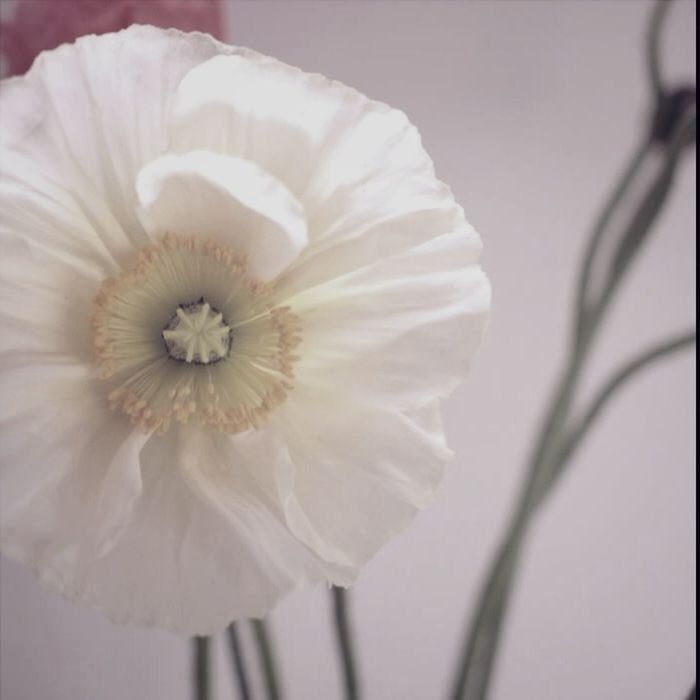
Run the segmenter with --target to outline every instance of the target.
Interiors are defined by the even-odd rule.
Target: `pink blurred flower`
[[[15,7],[5,13],[12,16],[0,19],[0,53],[3,63],[3,77],[21,74],[27,70],[38,53],[74,41],[77,37],[87,34],[101,34],[122,29],[132,24],[148,24],[164,28],[172,27],[186,31],[203,31],[221,39],[222,31],[222,20],[219,0],[61,0],[17,0]]]

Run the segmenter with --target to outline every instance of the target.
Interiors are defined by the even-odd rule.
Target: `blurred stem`
[[[463,643],[450,697],[454,700],[476,700],[487,696],[503,622],[507,608],[520,550],[532,512],[531,505],[531,494],[536,491],[539,471],[553,453],[567,417],[578,380],[582,360],[587,343],[577,347],[553,397],[536,446],[529,463],[526,479],[522,488],[518,504],[483,585]]]
[[[603,388],[571,437],[567,427],[578,384],[601,319],[617,287],[617,281],[614,277],[586,326],[577,325],[579,335],[574,345],[565,371],[556,389],[528,468],[517,506],[481,591],[474,616],[463,646],[451,696],[452,700],[480,700],[487,696],[494,663],[522,544],[533,515],[550,490],[574,449],[583,438],[606,403],[627,380],[654,361],[689,344],[695,334],[690,334],[661,345],[631,362]],[[658,188],[653,184],[638,208],[648,212],[648,219],[643,223],[639,216],[634,216],[629,227],[650,226],[668,194],[668,187]],[[625,273],[626,265],[616,271],[619,276]],[[658,177],[668,178],[665,167]],[[650,198],[655,199],[653,208],[647,203]],[[673,168],[677,159],[672,159]]]
[[[669,9],[672,0],[657,0],[656,4],[654,8],[649,26],[647,38],[647,68],[652,90],[654,100],[658,102],[661,98],[664,91],[660,65],[660,36],[665,17]]]
[[[583,438],[609,401],[618,390],[635,375],[655,362],[671,354],[692,346],[696,341],[696,332],[692,330],[661,343],[641,354],[621,368],[610,378],[592,401],[582,417],[570,432],[562,448],[562,453],[557,461],[561,466],[570,459]]]
[[[662,162],[652,181],[636,204],[632,206],[607,269],[601,292],[591,298],[592,270],[604,239],[611,236],[611,224],[633,190],[632,184],[640,174],[644,161],[659,144],[652,143],[652,134],[639,147],[603,209],[592,231],[581,268],[575,303],[574,337],[566,367],[556,387],[529,463],[517,505],[482,588],[462,646],[451,692],[452,700],[481,700],[487,696],[498,646],[520,553],[531,519],[549,492],[576,447],[587,433],[597,416],[609,400],[626,381],[654,361],[686,346],[694,340],[694,332],[661,344],[630,362],[606,384],[573,430],[568,426],[577,387],[599,328],[625,274],[649,233],[669,194],[683,148],[694,139],[696,124],[695,107],[693,103],[680,115],[670,139],[663,144]],[[658,69],[658,36],[666,7],[657,6],[652,17],[649,44],[651,78],[659,100],[664,96]]]
[[[331,590],[333,604],[337,645],[342,665],[344,688],[344,700],[358,700],[359,694],[357,672],[353,649],[351,625],[349,621],[348,606],[349,592],[339,587],[333,586]]]
[[[194,700],[209,700],[210,693],[209,674],[209,647],[210,639],[207,637],[194,637],[192,642],[193,658]]]
[[[589,239],[579,277],[576,296],[576,314],[577,326],[575,330],[577,337],[584,331],[588,315],[587,311],[588,301],[586,297],[590,291],[592,274],[595,260],[604,236],[607,231],[613,215],[617,210],[622,200],[629,191],[630,187],[644,160],[650,153],[652,146],[649,139],[645,139],[643,143],[636,150],[598,218]]]
[[[688,695],[687,696],[686,700],[696,700],[696,685],[693,685]]]
[[[608,233],[613,214],[617,213],[632,189],[632,185],[642,171],[644,162],[655,153],[655,145],[650,138],[645,140],[635,152],[602,212],[590,236],[577,286],[575,316],[575,344],[581,343],[583,334],[592,334],[601,321],[617,288],[632,261],[645,240],[665,201],[673,183],[677,164],[685,146],[694,138],[696,127],[696,114],[694,106],[689,106],[679,123],[673,137],[663,153],[661,164],[655,177],[638,204],[632,211],[629,222],[621,237],[601,292],[595,297],[592,287],[592,274],[601,243]]]
[[[264,620],[253,620],[252,625],[263,673],[267,700],[280,700],[282,696],[280,690],[273,649],[267,630],[266,624]]]
[[[249,682],[239,637],[237,623],[231,623],[228,628],[227,633],[233,666],[233,673],[236,683],[240,700],[249,700],[251,699]]]
[[[672,139],[664,151],[662,163],[654,179],[636,208],[621,238],[613,259],[607,281],[592,313],[591,325],[595,328],[600,324],[618,287],[630,265],[650,231],[667,198],[674,180],[679,160],[685,146],[694,138],[696,127],[696,117],[695,106],[688,108],[679,123]]]

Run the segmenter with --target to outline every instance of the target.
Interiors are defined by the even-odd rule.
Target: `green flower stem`
[[[552,459],[558,438],[562,434],[565,419],[569,412],[580,373],[586,343],[576,352],[556,391],[530,462],[518,506],[509,524],[506,535],[497,553],[478,599],[475,614],[469,626],[469,634],[465,637],[450,697],[454,700],[485,698],[487,694],[503,623],[508,605],[515,572],[522,544],[532,513],[532,494],[536,492],[541,465]]]
[[[331,591],[332,595],[337,645],[342,665],[344,688],[344,700],[358,700],[360,696],[357,673],[352,641],[352,636],[347,605],[349,594],[345,589],[334,586]]]
[[[562,467],[570,459],[583,438],[609,401],[617,391],[635,375],[653,363],[671,354],[690,347],[696,343],[696,332],[692,330],[665,341],[642,353],[616,372],[604,385],[590,404],[567,437],[562,448],[562,452],[557,461]]]
[[[600,250],[600,244],[608,230],[614,214],[630,190],[631,184],[640,170],[642,163],[649,155],[652,149],[649,139],[645,139],[636,150],[614,189],[608,201],[601,212],[590,236],[580,273],[577,288],[575,318],[576,322],[575,335],[577,341],[587,325],[589,301],[587,297],[590,293],[592,274],[597,255]]]
[[[474,618],[471,622],[470,628],[473,632],[465,641],[462,653],[462,658],[450,697],[457,700],[464,698],[480,698],[486,695],[496,656],[494,652],[498,645],[503,619],[509,603],[511,590],[514,579],[513,574],[520,552],[520,545],[522,529],[512,530],[512,535],[503,542],[481,591]]]
[[[673,184],[679,161],[685,147],[694,139],[696,128],[696,111],[693,105],[685,113],[670,143],[663,152],[663,160],[652,182],[648,187],[623,234],[613,259],[608,279],[593,312],[592,322],[595,326],[599,325],[616,291],[631,263],[646,239],[667,198]]]
[[[695,107],[688,110],[675,135],[665,152],[663,161],[654,179],[645,192],[620,239],[618,247],[614,254],[609,277],[597,303],[589,310],[578,305],[577,336],[569,369],[563,381],[562,394],[570,397],[575,389],[592,344],[609,307],[623,278],[641,247],[666,200],[673,182],[683,148],[694,136],[696,125]],[[543,439],[550,451],[538,454],[538,460],[533,470],[535,474],[529,482],[530,492],[528,500],[541,501],[555,480],[550,471],[561,471],[561,460],[568,458],[568,453],[558,444],[564,436],[558,431],[546,432]],[[571,405],[569,401],[564,401],[556,407],[561,414],[558,428],[566,422]],[[640,168],[643,161],[638,161]]]
[[[194,700],[209,700],[210,694],[209,671],[209,653],[210,639],[207,637],[194,637],[192,642],[193,654],[193,660]]]
[[[560,383],[531,462],[518,506],[481,592],[469,635],[464,646],[451,697],[455,700],[474,700],[486,697],[519,556],[531,519],[570,457],[606,403],[626,381],[654,361],[686,346],[694,340],[694,333],[690,333],[662,344],[629,363],[605,385],[573,432],[565,431],[575,391],[598,325],[595,321],[574,350],[569,366]]]
[[[243,654],[238,633],[238,628],[235,622],[230,624],[227,630],[227,633],[233,669],[233,673],[236,683],[240,700],[251,700],[250,688]]]
[[[694,107],[689,107],[673,138],[663,154],[663,159],[656,176],[650,185],[621,237],[603,288],[597,299],[591,300],[592,273],[601,242],[609,232],[610,223],[629,194],[634,182],[642,171],[644,162],[654,155],[655,145],[647,138],[636,150],[600,217],[590,237],[577,287],[575,318],[575,342],[580,342],[581,335],[590,331],[591,324],[599,325],[615,292],[630,264],[646,238],[672,186],[677,165],[684,148],[694,138],[696,127],[696,113]]]
[[[497,649],[522,545],[532,518],[565,466],[566,461],[592,425],[594,419],[613,394],[632,376],[655,360],[690,343],[689,335],[674,339],[633,360],[606,384],[588,411],[572,433],[569,423],[577,388],[592,346],[604,317],[626,272],[640,249],[669,194],[683,148],[695,138],[696,116],[693,104],[687,110],[662,154],[662,162],[650,184],[628,217],[628,223],[617,238],[619,242],[608,267],[607,277],[597,298],[591,301],[591,272],[603,240],[611,235],[611,225],[623,203],[633,189],[632,184],[639,176],[644,162],[656,147],[651,136],[637,150],[597,221],[588,244],[579,279],[575,308],[574,339],[566,368],[557,386],[529,464],[517,506],[481,591],[472,621],[462,647],[450,697],[454,700],[481,700],[487,696]],[[653,22],[659,22],[662,15],[655,15]]]
[[[275,659],[271,641],[267,631],[266,625],[263,620],[253,620],[252,625],[255,639],[261,663],[265,685],[265,689],[267,700],[281,700],[282,696],[279,685]]]
[[[648,30],[646,48],[647,70],[649,77],[654,101],[658,102],[663,95],[664,91],[660,65],[660,37],[661,31],[666,14],[671,4],[671,0],[658,0],[654,8]]]

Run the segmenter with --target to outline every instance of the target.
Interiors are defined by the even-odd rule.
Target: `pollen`
[[[165,433],[172,425],[196,422],[207,428],[235,434],[259,426],[285,399],[294,386],[294,364],[298,359],[294,352],[301,340],[301,322],[289,306],[275,303],[273,287],[249,277],[246,258],[212,240],[167,235],[157,243],[141,250],[132,268],[103,282],[94,300],[92,323],[95,353],[109,405],[147,432]]]

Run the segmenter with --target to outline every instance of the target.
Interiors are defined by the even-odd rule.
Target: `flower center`
[[[204,364],[220,361],[228,355],[231,345],[231,328],[223,322],[222,314],[211,308],[210,303],[202,301],[179,306],[162,333],[168,353],[173,359],[189,363]]]
[[[245,257],[211,240],[167,235],[157,244],[142,248],[132,269],[103,282],[96,296],[92,324],[97,362],[108,390],[108,401],[113,410],[122,410],[133,422],[147,432],[165,433],[174,422],[183,424],[196,419],[201,425],[233,434],[258,426],[284,399],[293,387],[294,348],[301,342],[301,322],[288,306],[276,304],[272,287],[249,277]]]

